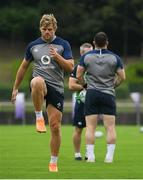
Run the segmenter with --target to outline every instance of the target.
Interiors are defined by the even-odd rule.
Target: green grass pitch
[[[139,179],[143,179],[143,133],[139,132],[139,128],[136,126],[116,126],[117,134],[117,143],[115,155],[114,163],[110,164],[106,164],[103,162],[105,157],[106,149],[105,132],[102,126],[98,127],[98,130],[102,130],[104,132],[104,136],[96,140],[95,150],[96,158],[96,163],[86,163],[84,160],[80,162],[75,161],[73,157],[73,150],[72,139],[73,127],[64,125],[62,127],[62,142],[60,150],[58,165],[59,169],[59,173],[50,173],[48,170],[48,164],[50,156],[49,142],[50,136],[50,132],[49,127],[46,134],[39,134],[35,132],[35,126],[10,125],[8,126],[0,126],[0,178],[3,179]],[[84,157],[85,150],[84,133],[83,131],[82,146],[82,154]]]

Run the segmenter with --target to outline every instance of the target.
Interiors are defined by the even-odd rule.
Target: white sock
[[[86,146],[86,150],[88,159],[95,159],[94,150],[94,144],[87,144]]]
[[[116,145],[114,144],[107,144],[107,148],[106,159],[113,159],[115,148]]]
[[[51,163],[57,163],[58,157],[56,156],[51,156],[50,164]]]
[[[80,152],[76,152],[75,155],[75,157],[81,157],[81,156]]]
[[[43,118],[43,112],[41,111],[36,111],[35,110],[36,120],[40,118]]]

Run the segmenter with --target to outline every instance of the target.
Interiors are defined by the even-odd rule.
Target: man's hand
[[[55,58],[59,55],[56,50],[52,45],[50,45],[50,49],[49,54],[50,52],[50,57]]]
[[[68,60],[63,58],[57,51],[57,49],[51,45],[50,44],[50,48],[49,53],[50,57],[56,61],[61,67],[64,71],[69,72],[71,72],[73,69],[74,64],[74,60],[72,59],[68,59]]]
[[[119,86],[122,82],[122,81],[120,77],[116,77],[114,81],[114,86],[115,88]]]
[[[16,97],[18,93],[18,89],[16,89],[12,91],[11,103],[12,102],[14,104],[16,100]]]

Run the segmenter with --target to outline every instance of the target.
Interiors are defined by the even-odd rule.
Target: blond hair
[[[92,44],[88,43],[85,43],[81,45],[80,48],[80,53],[83,54],[88,51],[93,49],[93,48]]]
[[[40,22],[40,27],[45,26],[47,26],[52,25],[56,31],[57,27],[57,21],[53,14],[44,14],[41,19]]]

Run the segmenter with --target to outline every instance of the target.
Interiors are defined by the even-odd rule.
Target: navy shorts
[[[110,115],[116,115],[116,109],[115,96],[101,92],[94,89],[87,89],[86,97],[85,102],[85,115],[101,114]]]
[[[59,92],[55,90],[56,89],[52,87],[47,84],[46,83],[47,89],[47,94],[44,98],[46,101],[46,106],[47,108],[48,104],[51,104],[55,107],[60,111],[62,112],[63,111],[64,99],[64,94]]]
[[[73,121],[73,125],[79,128],[82,128],[86,127],[86,124],[84,112],[84,103],[80,101],[77,101],[76,99],[74,110]]]

